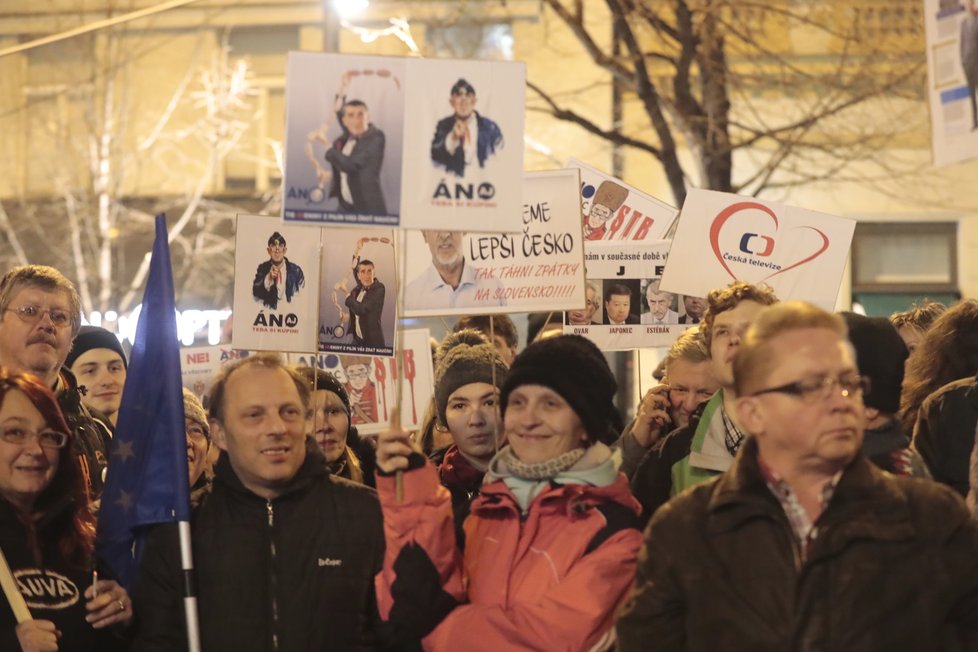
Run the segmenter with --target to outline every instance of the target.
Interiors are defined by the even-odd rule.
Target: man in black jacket
[[[305,418],[309,403],[309,387],[275,355],[261,354],[247,357],[222,371],[213,385],[210,418],[212,437],[221,450],[211,494],[204,499],[192,518],[193,552],[198,578],[198,603],[202,649],[212,651],[370,650],[389,646],[380,631],[372,579],[381,567],[384,548],[382,517],[376,497],[371,489],[328,474],[315,444],[306,447]],[[181,571],[175,527],[165,525],[149,536],[135,593],[139,619],[134,650],[185,650]]]

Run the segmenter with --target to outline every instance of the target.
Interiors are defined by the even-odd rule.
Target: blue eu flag
[[[148,279],[140,313],[115,434],[112,444],[98,521],[96,547],[99,558],[107,564],[118,581],[131,592],[135,581],[144,540],[150,525],[165,522],[189,521],[190,509],[179,343],[177,337],[174,290],[165,218],[163,214],[156,216],[156,231]]]

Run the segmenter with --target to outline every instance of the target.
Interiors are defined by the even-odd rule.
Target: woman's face
[[[60,448],[41,447],[38,434],[54,430],[48,424],[40,412],[23,392],[12,389],[7,392],[0,406],[0,495],[21,510],[27,512],[31,511],[37,498],[51,482],[58,468]],[[17,444],[13,440],[23,440]]]
[[[510,393],[504,420],[504,427],[508,442],[517,458],[525,463],[532,464],[546,461],[585,445],[587,435],[582,423],[576,412],[558,393],[547,387],[539,385],[521,385]]]
[[[307,427],[322,450],[328,462],[334,462],[345,452],[349,424],[349,419],[342,401],[336,393],[328,390],[316,390],[312,397],[312,415]]]
[[[188,471],[189,484],[192,488],[207,466],[208,451],[210,443],[204,428],[198,423],[190,419],[185,419],[185,428],[187,447]]]

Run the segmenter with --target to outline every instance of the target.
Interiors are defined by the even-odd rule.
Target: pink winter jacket
[[[430,462],[403,473],[403,502],[395,502],[395,477],[377,476],[385,524],[386,551],[383,571],[375,579],[382,620],[410,620],[417,624],[426,650],[485,652],[531,650],[551,652],[606,649],[613,640],[613,615],[633,580],[642,537],[638,524],[639,505],[631,494],[624,474],[606,488],[579,484],[553,485],[532,500],[524,518],[513,495],[502,480],[484,485],[465,523],[464,553],[456,545],[449,492],[440,485],[435,468]]]

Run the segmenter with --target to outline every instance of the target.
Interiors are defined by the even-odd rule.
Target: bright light
[[[333,7],[341,18],[346,18],[353,17],[363,12],[369,5],[369,0],[332,0]]]

